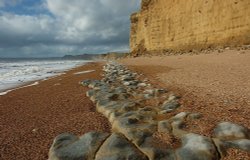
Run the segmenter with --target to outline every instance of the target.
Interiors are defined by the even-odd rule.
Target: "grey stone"
[[[99,98],[100,99],[102,99],[106,97],[111,101],[117,101],[127,99],[129,95],[124,93],[116,94],[118,93],[104,93],[100,95]]]
[[[171,109],[167,110],[163,110],[159,111],[159,114],[165,114],[169,113],[173,111],[174,110]]]
[[[147,107],[140,108],[138,111],[139,114],[147,116],[149,119],[151,116],[152,120],[157,114],[157,113],[156,109],[152,108],[153,107],[145,106]]]
[[[227,148],[225,146],[224,142],[217,138],[212,138],[213,141],[215,146],[216,146],[218,152],[221,157],[222,158],[226,156],[227,154],[227,150],[226,152]]]
[[[182,147],[176,150],[176,155],[178,160],[210,160],[219,159],[219,155],[211,139],[208,138],[200,135],[190,133],[190,134],[185,135],[182,139]]]
[[[214,130],[214,136],[217,138],[224,140],[230,140],[243,139],[247,139],[249,136],[249,130],[246,128],[237,124],[236,124],[229,122],[223,122],[219,124],[218,124]]]
[[[175,110],[176,109],[181,105],[176,101],[168,101],[164,103],[163,102],[163,106],[161,108],[167,111],[170,111],[168,112]]]
[[[171,123],[172,129],[172,134],[177,137],[180,138],[181,138],[188,134],[188,132],[183,130],[182,129],[184,124],[182,120],[176,120]]]
[[[136,103],[128,100],[126,103],[126,101],[121,104],[120,108],[120,112],[124,112],[122,113],[126,112],[135,111],[137,108]]]
[[[114,89],[114,93],[118,94],[123,93],[127,93],[126,89],[122,87],[118,87]]]
[[[72,143],[73,142],[77,141],[79,138],[76,136],[72,134],[68,133],[64,133],[59,135],[54,139],[54,141],[52,147],[54,149],[58,149],[58,148],[66,146]]]
[[[99,90],[103,92],[111,92],[110,87],[111,86],[109,86],[105,84],[106,85],[102,85],[94,88],[95,90]]]
[[[95,160],[147,160],[147,157],[143,154],[130,142],[122,135],[118,133],[113,133],[103,144],[99,150],[96,154]]]
[[[71,134],[62,134],[56,137],[52,146],[50,149],[49,156],[49,160],[93,160],[95,156],[96,151],[97,151],[103,142],[109,135],[110,134],[104,133],[91,132],[86,134],[79,138]]]
[[[97,92],[97,93],[90,97],[90,99],[94,102],[95,102],[106,99],[112,101],[118,99],[118,98],[120,95],[114,93],[104,92]]]
[[[189,113],[185,112],[181,112],[179,113],[172,118],[174,121],[177,120],[184,121],[186,117],[187,117]]]
[[[239,139],[241,140],[226,141],[223,143],[227,148],[235,148],[244,150],[248,152],[250,152],[250,140],[248,139]]]
[[[121,131],[123,127],[124,129],[128,128],[132,128],[141,129],[141,130],[146,129],[151,130],[156,127],[156,122],[148,120],[148,117],[143,115],[133,115],[125,117],[124,118],[124,114],[118,118],[115,123],[117,128],[118,127]]]
[[[129,123],[128,120],[130,118],[118,118],[118,119],[114,121],[112,127],[112,131],[117,132],[119,132],[123,134],[130,140],[137,144],[141,143],[143,142],[145,137],[147,136],[151,136],[153,133],[157,131],[157,123],[150,122],[148,123],[139,122],[133,123]]]
[[[145,144],[146,139],[150,138],[151,136],[152,138],[153,132],[145,130],[145,131],[136,130],[132,130],[126,134],[129,139],[137,146],[141,146],[144,142]]]
[[[130,85],[130,82],[124,82],[123,85],[128,86]]]
[[[96,94],[96,90],[92,90],[94,89],[87,91],[86,94],[87,97],[91,97],[95,95]]]
[[[140,148],[144,154],[146,154],[149,158],[151,160],[176,160],[176,158],[174,152],[172,150],[168,149],[153,147],[147,146],[149,147],[144,146],[146,147],[140,147]]]
[[[138,81],[136,80],[132,80],[134,81],[128,81],[130,82],[130,86],[131,85],[135,88],[137,88]]]
[[[115,101],[111,101],[107,99],[103,100],[101,100],[97,101],[96,107],[97,111],[103,114],[108,118],[109,117],[109,113],[107,112],[114,112],[117,108],[118,106],[119,108],[119,103]]]
[[[102,100],[98,100],[96,104],[96,105],[97,110],[99,108],[104,108],[111,105],[118,103],[116,102],[111,101],[108,99],[104,99]]]
[[[125,113],[124,113],[123,117],[128,117],[135,116],[139,116],[137,111],[130,111]]]
[[[93,88],[104,85],[105,84],[101,81],[97,80],[91,80],[88,86],[88,87]]]
[[[177,120],[174,120],[171,124],[173,128],[177,128],[180,129],[184,127],[182,127],[184,124],[183,120],[179,119],[175,119]]]
[[[136,118],[128,118],[127,120],[127,124],[135,124],[139,122],[140,121]]]
[[[146,137],[143,142],[144,143],[141,143],[138,147],[143,153],[147,155],[150,160],[176,160],[175,154],[174,153],[172,149],[166,148],[161,147],[163,146],[158,145],[158,143],[154,141],[154,140],[151,135],[150,137]]]
[[[122,117],[120,118],[124,118],[127,117],[125,118],[131,117],[129,118],[133,117],[131,118],[136,118],[142,122],[148,122],[153,120],[156,115],[156,112],[152,111],[153,112],[144,112],[146,114],[142,114],[141,115],[142,111],[138,110],[140,111],[132,111],[124,113]]]
[[[134,80],[134,77],[129,75],[125,75],[121,77],[121,80],[124,81],[129,81]]]
[[[88,79],[81,82],[81,84],[85,86],[88,86],[90,84],[91,80]]]
[[[109,122],[112,124],[113,124],[113,123],[117,118],[121,116],[122,113],[115,112],[111,112],[108,117]]]
[[[188,115],[188,119],[191,120],[199,119],[203,116],[199,113],[192,113]]]

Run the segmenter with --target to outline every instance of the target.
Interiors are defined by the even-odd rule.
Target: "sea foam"
[[[12,61],[1,61],[0,59],[0,96],[4,95],[13,90],[13,88],[18,88],[18,86],[21,86],[28,82],[40,80],[44,79],[48,79],[50,77],[62,74],[65,71],[81,65],[82,65],[88,61],[78,60],[34,60]]]

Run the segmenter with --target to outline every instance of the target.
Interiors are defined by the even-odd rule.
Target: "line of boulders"
[[[176,96],[167,90],[154,88],[147,80],[140,80],[140,75],[131,71],[124,66],[114,63],[109,63],[103,67],[103,80],[84,80],[81,84],[92,89],[85,94],[96,104],[96,110],[107,117],[112,126],[112,133],[108,133],[90,132],[80,137],[70,134],[62,134],[55,138],[54,142],[50,149],[49,158],[51,160],[127,160],[164,160],[168,159],[179,160],[210,160],[219,159],[225,155],[227,149],[231,147],[241,149],[246,151],[250,151],[250,133],[248,129],[242,126],[228,122],[221,122],[214,130],[214,137],[211,138],[189,132],[183,129],[183,125],[186,121],[201,118],[200,113],[194,113],[182,112],[165,119],[156,118],[163,115],[171,114],[181,106],[178,101],[180,97]],[[175,137],[181,141],[181,145],[177,149],[169,147],[163,147],[156,142],[153,136],[155,132],[163,132]],[[160,104],[155,106],[152,104]]]

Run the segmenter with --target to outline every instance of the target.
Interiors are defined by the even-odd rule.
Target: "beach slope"
[[[50,147],[53,142],[54,137],[62,133],[68,132],[77,135],[81,135],[90,131],[110,132],[110,127],[108,121],[100,114],[96,112],[93,103],[84,95],[88,88],[80,86],[79,82],[85,79],[100,79],[101,68],[102,64],[100,63],[87,63],[89,64],[71,70],[60,76],[55,77],[45,81],[39,81],[38,85],[28,87],[16,90],[0,97],[0,159],[39,160],[44,159],[48,159],[48,152]]]

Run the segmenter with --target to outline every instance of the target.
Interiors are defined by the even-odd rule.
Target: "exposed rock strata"
[[[228,0],[224,1],[214,0],[206,0],[202,1],[198,0],[187,0],[183,1],[179,0],[175,1],[171,0],[142,0],[141,9],[139,12],[131,15],[130,47],[133,54],[144,54],[147,50],[152,52],[157,51],[158,52],[169,50],[189,50],[205,48],[217,46],[239,45],[250,44],[250,0]]]
[[[171,114],[179,109],[178,97],[164,89],[159,89],[155,88],[148,83],[139,79],[139,75],[130,71],[125,67],[115,63],[110,63],[103,67],[104,72],[102,81],[96,80],[84,80],[82,84],[91,88],[86,94],[96,105],[96,110],[108,118],[112,126],[112,134],[110,135],[103,133],[88,133],[79,138],[69,134],[64,134],[59,136],[55,139],[50,151],[49,160],[73,160],[77,159],[116,160],[124,159],[147,160],[157,160],[176,159],[180,160],[185,159],[210,160],[219,159],[224,156],[225,150],[231,147],[249,151],[250,146],[249,133],[248,129],[233,123],[227,122],[220,123],[215,129],[213,138],[201,136],[182,129],[186,121],[190,120],[194,120],[202,116],[196,113],[181,112],[168,118],[162,119],[156,118]],[[169,146],[162,147],[153,137],[156,132],[160,132],[173,137],[181,141],[181,145],[176,148]]]

